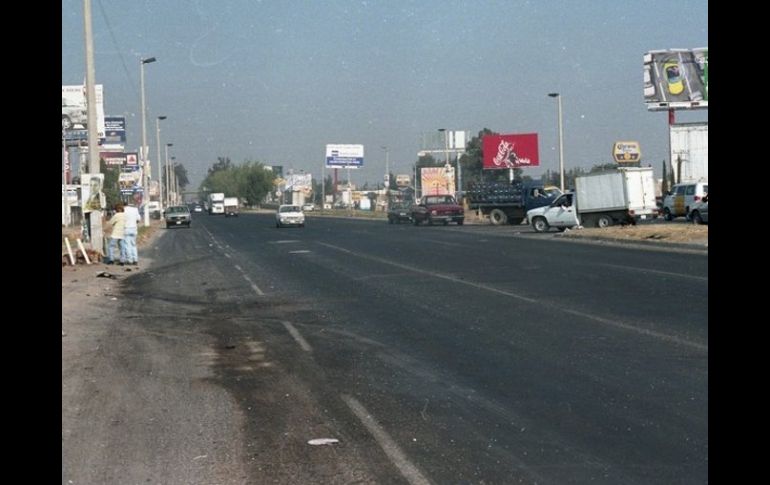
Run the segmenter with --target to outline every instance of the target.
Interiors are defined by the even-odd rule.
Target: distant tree
[[[231,169],[232,165],[229,157],[218,157],[216,163],[211,166],[208,170],[208,176],[218,171],[222,170],[226,170]]]
[[[589,173],[594,173],[608,171],[615,171],[618,167],[617,163],[602,163],[593,165],[589,171]]]
[[[662,163],[662,174],[661,193],[663,194],[667,194],[669,185],[668,184],[667,165],[665,160],[663,160]]]
[[[120,191],[119,182],[120,167],[116,166],[108,166],[104,159],[100,159],[100,172],[104,174],[104,179],[102,189],[105,195],[106,207],[110,209],[116,204],[122,200]]]
[[[189,181],[186,169],[183,164],[177,162],[174,166],[174,175],[176,176],[178,185],[179,185],[180,191],[184,191],[185,187],[189,185]]]

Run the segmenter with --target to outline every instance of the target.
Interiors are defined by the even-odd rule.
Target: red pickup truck
[[[450,195],[428,195],[421,198],[419,204],[412,205],[411,215],[414,225],[418,225],[423,222],[427,222],[430,225],[440,222],[446,225],[450,222],[455,222],[459,225],[463,225],[464,221],[464,211],[462,206],[458,205],[454,197]]]

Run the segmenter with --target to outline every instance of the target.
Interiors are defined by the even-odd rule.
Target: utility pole
[[[160,131],[160,121],[166,119],[166,116],[158,116],[156,119],[156,133],[157,155],[158,179],[159,193],[158,198],[161,214],[164,210],[163,199],[163,180],[161,168],[161,154]]]
[[[84,0],[84,22],[86,65],[86,99],[88,131],[88,173],[93,174],[100,174],[99,152],[97,124],[95,78],[95,72],[93,48],[93,37],[91,17],[91,0]],[[102,208],[91,211],[89,215],[91,248],[100,254],[104,254],[102,223]]]

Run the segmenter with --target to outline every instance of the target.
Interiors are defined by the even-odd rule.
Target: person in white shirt
[[[124,245],[126,249],[126,254],[127,264],[138,265],[138,257],[136,241],[138,230],[138,223],[141,219],[138,209],[133,205],[133,201],[128,204],[124,209],[125,216],[124,229]]]

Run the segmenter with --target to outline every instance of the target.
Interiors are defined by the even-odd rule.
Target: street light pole
[[[147,161],[146,123],[146,109],[145,100],[144,77],[144,65],[156,61],[156,57],[152,57],[145,59],[140,59],[140,74],[141,96],[142,133],[142,146],[141,153],[143,176],[143,184],[144,226],[150,226],[149,211],[147,205],[149,198],[149,188],[148,184],[149,178],[149,169]]]
[[[169,163],[168,164],[169,159],[168,152],[169,147],[173,146],[173,143],[167,143],[165,147],[165,171],[164,169],[165,174],[166,192],[166,204],[167,206],[171,205],[171,198],[170,200],[171,192],[171,187]]]
[[[447,175],[447,184],[448,186],[449,179],[449,169],[450,167],[448,153],[448,132],[446,128],[441,128],[437,130],[444,133],[445,149],[445,172]]]
[[[160,210],[162,214],[164,209],[163,188],[163,180],[161,166],[162,166],[161,155],[160,130],[160,121],[166,119],[166,116],[158,116],[156,120],[156,131],[157,137],[156,141],[157,145],[157,163],[158,171],[159,199]]]
[[[390,190],[390,182],[389,159],[389,151],[387,146],[380,146],[385,152],[385,178],[384,176],[385,182],[385,211],[389,210]]]
[[[560,188],[563,193],[565,189],[564,176],[563,144],[563,133],[562,110],[562,98],[560,93],[549,93],[548,96],[557,98],[558,104],[558,120],[559,142],[559,156],[560,178]]]

